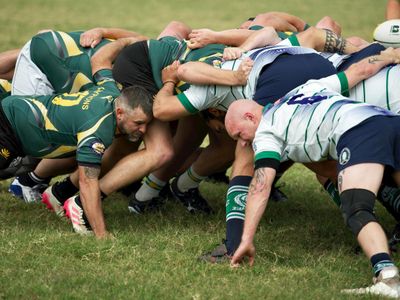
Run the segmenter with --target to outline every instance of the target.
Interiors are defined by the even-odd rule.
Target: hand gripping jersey
[[[320,80],[312,80],[290,92],[275,105],[265,109],[264,113],[253,142],[256,163],[263,159],[273,159],[281,161],[290,159],[296,162],[314,162],[329,159],[337,159],[336,146],[343,133],[371,117],[377,115],[395,115],[379,107],[354,101],[339,94],[348,90],[347,79],[343,72]]]
[[[237,70],[241,62],[245,57],[249,57],[253,59],[254,63],[253,67],[248,78],[247,85],[243,86],[226,86],[210,85],[206,86],[192,85],[188,90],[183,93],[178,95],[178,98],[187,111],[191,113],[196,113],[211,107],[217,108],[221,110],[226,111],[231,103],[239,99],[252,99],[256,88],[258,78],[263,67],[273,62],[279,55],[286,54],[292,55],[299,54],[316,53],[315,50],[307,48],[287,46],[288,40],[286,40],[275,46],[271,46],[257,49],[248,52],[239,59],[228,61],[222,64],[221,68],[225,70]]]

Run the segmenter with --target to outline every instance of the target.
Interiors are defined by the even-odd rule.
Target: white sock
[[[146,201],[150,200],[155,197],[158,197],[160,192],[162,189],[166,184],[166,182],[159,179],[152,174],[149,174],[146,178],[145,176],[144,182],[137,192],[136,192],[135,196],[138,201]]]
[[[206,178],[208,176],[202,176],[198,174],[194,171],[192,165],[186,172],[179,176],[177,184],[178,188],[181,192],[185,192],[193,188],[197,188],[202,180]]]

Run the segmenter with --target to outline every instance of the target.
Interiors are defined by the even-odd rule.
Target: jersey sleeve
[[[340,93],[344,96],[348,97],[349,95],[349,87],[347,78],[344,72],[341,72],[336,74],[320,79],[316,81],[323,86],[329,87],[330,90]]]
[[[91,127],[77,134],[78,144],[76,154],[76,158],[79,165],[94,165],[92,164],[100,165],[102,157],[106,149],[111,145],[114,135],[114,122],[113,113],[111,112],[106,115],[102,117]]]
[[[97,86],[101,86],[104,87],[109,95],[117,97],[120,93],[120,91],[118,87],[116,82],[112,76],[112,70],[110,69],[103,69],[98,71],[93,75],[94,81]]]
[[[255,155],[255,159],[254,163],[255,169],[269,167],[277,170],[280,164],[281,159],[284,147],[284,143],[270,132],[268,130],[262,131],[258,130],[256,134],[255,138],[253,142],[253,148]]]
[[[212,92],[212,87],[216,86],[209,86],[191,85],[189,89],[182,93],[177,95],[178,99],[185,108],[189,113],[194,114],[198,112],[217,105],[218,100]]]

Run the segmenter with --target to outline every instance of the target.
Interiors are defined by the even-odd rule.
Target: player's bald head
[[[233,125],[239,123],[237,122],[243,118],[247,112],[253,112],[256,108],[258,105],[257,103],[251,100],[243,99],[235,101],[229,106],[227,113],[225,117],[225,126],[229,134],[229,128],[232,128]]]

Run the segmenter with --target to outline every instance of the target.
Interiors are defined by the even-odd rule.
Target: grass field
[[[110,195],[104,203],[107,225],[116,238],[112,240],[98,241],[91,237],[82,237],[73,233],[69,224],[45,210],[41,204],[26,205],[7,194],[8,181],[1,184],[0,205],[0,299],[187,299],[363,299],[372,297],[345,296],[339,292],[342,288],[360,287],[369,284],[372,276],[368,260],[363,256],[354,254],[355,241],[344,225],[339,211],[328,199],[309,172],[300,166],[294,166],[281,181],[290,200],[284,203],[271,203],[256,236],[257,256],[254,268],[231,269],[228,265],[206,265],[195,260],[201,253],[214,247],[225,235],[225,208],[224,197],[227,187],[221,184],[203,183],[200,189],[216,211],[214,216],[191,216],[177,203],[170,199],[162,212],[148,215],[134,216],[127,213],[127,198],[119,194]],[[174,0],[170,1],[104,0],[90,1],[44,0],[28,1],[18,0],[8,1],[0,0],[3,14],[0,22],[2,33],[1,51],[21,46],[40,29],[50,28],[68,31],[99,26],[122,27],[155,37],[168,22],[174,19],[184,21],[194,27],[222,29],[235,27],[248,17],[267,10],[283,10],[298,15],[312,24],[325,15],[331,15],[343,25],[344,35],[358,35],[370,40],[375,25],[383,20],[385,1],[368,0],[350,1],[287,0],[284,5],[278,1],[190,1]],[[395,223],[379,205],[377,212],[383,224],[389,229]]]

